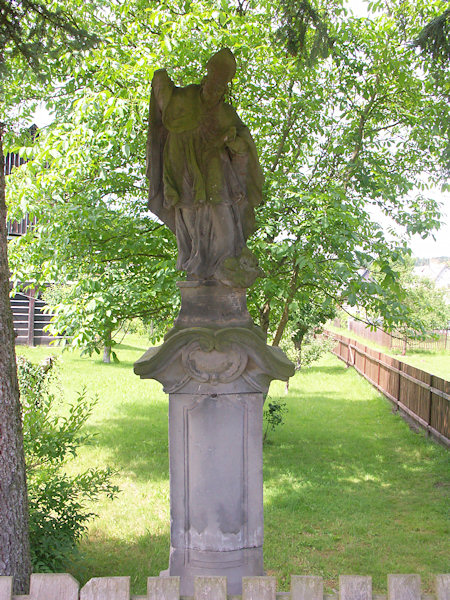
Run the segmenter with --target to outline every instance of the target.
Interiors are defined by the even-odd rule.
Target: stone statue
[[[224,94],[236,71],[236,61],[231,51],[225,48],[213,55],[207,63],[207,74],[201,83],[180,87],[175,86],[164,69],[156,71],[153,78],[147,146],[147,176],[150,180],[149,207],[176,235],[178,248],[177,269],[186,271],[188,280],[214,280],[228,286],[247,288],[262,274],[256,259],[246,246],[246,240],[253,231],[255,222],[254,209],[261,201],[263,178],[257,155],[256,147],[248,128],[242,123],[233,107],[224,102]]]

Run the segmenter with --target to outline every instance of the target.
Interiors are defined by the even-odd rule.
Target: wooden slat
[[[378,351],[374,351],[351,339],[325,331],[325,336],[335,338],[337,343],[333,353],[349,365],[353,365],[356,370],[399,408],[423,427],[437,439],[446,445],[450,446],[449,417],[450,383],[422,370],[387,356]]]

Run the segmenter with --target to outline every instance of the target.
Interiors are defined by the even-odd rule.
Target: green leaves
[[[69,333],[72,343],[98,349],[107,332],[134,314],[156,319],[158,336],[175,315],[179,302],[175,285],[175,244],[172,234],[150,219],[146,209],[145,148],[150,81],[156,68],[167,67],[173,80],[182,85],[201,81],[208,56],[220,47],[229,46],[237,57],[238,69],[229,98],[255,138],[266,179],[263,205],[257,209],[258,232],[250,242],[267,276],[249,291],[249,311],[272,335],[295,302],[302,303],[305,291],[313,298],[366,307],[369,313],[381,312],[390,324],[405,318],[406,313],[397,297],[395,265],[375,282],[361,279],[361,270],[391,264],[390,257],[403,254],[406,236],[416,233],[426,236],[439,222],[439,208],[428,188],[442,180],[445,161],[448,104],[442,89],[424,76],[423,61],[407,42],[440,10],[440,2],[402,2],[402,12],[384,13],[383,3],[373,3],[374,19],[353,19],[338,0],[325,7],[320,1],[286,6],[264,1],[238,12],[233,3],[202,0],[193,3],[133,1],[116,5],[92,2],[89,14],[78,1],[70,0],[69,7],[77,19],[89,15],[89,28],[101,41],[88,54],[63,56],[53,75],[59,83],[48,96],[56,121],[23,151],[31,161],[8,178],[10,213],[18,217],[27,211],[38,216],[38,228],[10,249],[14,271],[35,281],[49,279],[70,285],[71,293],[58,304],[54,326]],[[305,58],[317,52],[316,59],[308,62],[286,52],[276,38],[281,5],[286,9],[304,7],[309,20],[303,37]],[[323,60],[313,38],[323,25],[333,42],[331,56]],[[380,212],[391,220],[393,234],[388,238],[376,221]]]

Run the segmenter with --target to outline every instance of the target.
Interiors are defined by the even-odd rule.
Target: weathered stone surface
[[[13,577],[9,576],[0,576],[0,600],[11,600],[12,596]]]
[[[134,372],[142,378],[155,378],[164,385],[164,390],[169,393],[179,392],[198,394],[260,391],[266,393],[271,380],[276,379],[286,380],[294,374],[294,366],[279,348],[268,346],[255,328],[237,327],[225,327],[218,329],[210,327],[191,327],[179,331],[170,336],[163,345],[149,349],[134,365]]]
[[[421,600],[421,581],[419,575],[411,574],[390,574],[388,577],[388,600]]]
[[[147,600],[179,600],[180,594],[180,577],[149,577],[147,580]]]
[[[318,576],[301,576],[291,575],[291,600],[323,600],[323,578]]]
[[[243,576],[263,575],[262,432],[262,406],[272,379],[286,380],[294,374],[294,367],[281,350],[267,345],[263,332],[253,324],[247,309],[245,289],[262,273],[245,243],[254,226],[254,208],[260,202],[263,178],[253,140],[231,106],[224,104],[223,94],[235,71],[235,60],[230,50],[222,49],[208,61],[208,73],[200,85],[176,88],[165,70],[156,71],[153,78],[147,146],[147,175],[150,180],[149,208],[176,234],[179,254],[177,268],[188,273],[187,281],[179,282],[182,300],[180,314],[162,346],[151,348],[134,364],[135,374],[160,381],[169,395],[170,480],[171,490],[171,548],[168,574],[180,577],[181,596],[193,596],[195,576],[227,576],[228,594],[241,594]]]
[[[78,600],[79,584],[70,574],[32,574],[30,580],[30,593],[29,591],[30,600]]]
[[[80,596],[80,600],[130,600],[130,577],[106,577],[104,578],[93,578],[81,589]]]
[[[343,575],[339,577],[339,600],[372,600],[372,581],[371,577],[363,576],[357,576]]]
[[[171,539],[170,574],[181,576],[181,595],[193,595],[193,577],[214,574],[228,577],[228,594],[241,593],[241,578],[246,575],[263,575],[263,554],[262,453],[261,430],[263,399],[261,394],[192,396],[187,394],[171,394],[169,400],[169,438],[170,456],[178,458],[170,462],[171,512]]]
[[[276,579],[273,577],[261,576],[259,577],[244,577],[242,581],[242,600],[276,600]]]
[[[205,577],[196,577],[194,587],[194,600],[208,600],[212,599],[217,600],[227,600],[227,582],[226,577],[216,576],[207,576]]]
[[[231,288],[213,280],[203,281],[180,281],[176,284],[180,288],[182,302],[180,312],[174,324],[174,328],[166,334],[165,340],[182,328],[203,327],[209,327],[213,324],[225,323],[229,326],[249,327],[253,328],[254,326],[247,308],[246,299],[246,290],[242,288]]]
[[[202,83],[179,87],[175,86],[165,69],[155,71],[152,82],[147,149],[147,175],[150,179],[149,208],[176,234],[178,250],[177,269],[186,271],[190,279],[219,281],[233,287],[249,287],[262,272],[258,267],[256,257],[246,248],[246,240],[253,231],[255,223],[254,208],[261,202],[263,178],[255,144],[248,129],[243,124],[232,107],[224,102],[223,96],[235,73],[236,61],[231,51],[225,47],[211,57],[207,65],[207,74]]]
[[[436,596],[437,600],[450,600],[450,574],[442,574],[436,576],[435,584],[436,588]]]

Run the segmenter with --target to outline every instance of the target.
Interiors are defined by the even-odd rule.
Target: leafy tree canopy
[[[77,281],[79,302],[78,324],[92,338],[102,305],[104,322],[115,303],[114,325],[122,319],[122,313],[142,314],[144,305],[160,323],[159,334],[174,315],[178,303],[174,267],[175,245],[172,235],[153,220],[146,209],[145,148],[150,82],[155,69],[165,67],[179,85],[201,80],[208,57],[220,47],[229,46],[237,57],[238,71],[229,98],[254,135],[266,177],[264,201],[257,214],[259,229],[251,243],[267,276],[249,291],[249,305],[254,317],[275,340],[281,338],[292,307],[297,307],[309,296],[324,295],[339,304],[362,305],[382,314],[388,327],[404,320],[407,313],[401,299],[396,266],[407,252],[407,236],[418,233],[425,237],[439,225],[439,206],[428,190],[444,180],[449,107],[443,86],[424,74],[430,59],[419,55],[411,44],[426,23],[442,13],[443,1],[404,0],[401,13],[383,2],[372,2],[372,19],[350,18],[341,0],[288,3],[212,1],[114,2],[67,0],[66,9],[101,42],[78,58],[67,52],[53,68],[60,84],[48,92],[47,103],[56,116],[53,125],[41,131],[36,143],[20,150],[25,157],[34,159],[9,178],[10,213],[18,218],[26,211],[39,218],[37,231],[18,241],[11,254],[16,277],[38,283],[44,280]],[[388,239],[375,217],[384,214],[401,234]],[[383,275],[375,281],[360,279],[360,269],[372,266]],[[284,42],[296,27],[296,52]],[[101,289],[94,319],[87,307]],[[315,52],[325,39],[328,49]],[[291,5],[297,13],[282,12]],[[115,289],[111,302],[104,297]]]

